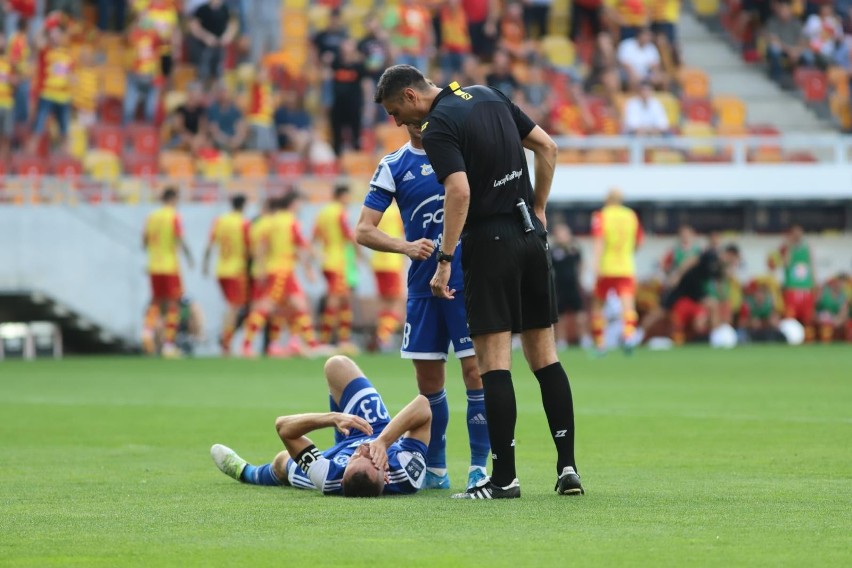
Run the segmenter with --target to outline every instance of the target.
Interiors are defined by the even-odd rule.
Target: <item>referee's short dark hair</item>
[[[377,85],[374,98],[375,103],[380,104],[384,101],[392,99],[398,96],[404,89],[410,87],[422,91],[426,90],[430,84],[421,71],[414,67],[409,65],[396,65],[386,69],[381,76]]]

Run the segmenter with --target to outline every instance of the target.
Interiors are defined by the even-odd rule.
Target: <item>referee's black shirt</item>
[[[439,93],[422,125],[422,142],[438,181],[442,183],[451,174],[462,171],[466,172],[470,187],[470,203],[466,226],[488,217],[513,213],[519,196],[531,205],[533,193],[522,141],[535,128],[535,123],[504,95],[495,89],[479,85],[463,88],[454,82]]]

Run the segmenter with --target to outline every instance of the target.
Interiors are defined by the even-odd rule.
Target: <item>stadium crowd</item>
[[[706,73],[683,66],[677,43],[681,0],[580,0],[570,3],[570,25],[550,1],[447,0],[422,3],[331,2],[311,3],[282,0],[142,0],[104,2],[19,0],[0,7],[6,34],[0,45],[0,70],[8,79],[0,96],[0,163],[13,173],[88,174],[95,178],[121,175],[227,175],[207,164],[233,158],[233,171],[240,175],[298,175],[305,172],[370,174],[375,156],[397,147],[402,139],[370,97],[379,73],[391,63],[410,63],[428,71],[434,81],[485,84],[501,89],[551,134],[579,136],[593,134],[702,134],[774,133],[770,126],[746,124],[746,102],[732,97],[713,97]],[[618,161],[616,153],[599,150],[561,156],[566,160]],[[660,160],[713,159],[706,155],[670,152]],[[64,157],[56,167],[40,166],[34,156]],[[103,159],[113,165],[98,169]]]
[[[258,216],[250,220],[242,214],[246,201],[242,195],[232,198],[233,211],[216,219],[201,263],[204,274],[218,278],[227,310],[219,343],[223,353],[230,354],[236,333],[242,328],[241,354],[250,357],[261,353],[281,357],[326,353],[336,350],[349,354],[363,349],[387,351],[393,349],[403,321],[406,259],[400,254],[375,253],[367,259],[346,220],[345,209],[351,202],[347,185],[335,188],[335,199],[318,213],[310,239],[303,232],[297,215],[303,196],[296,191],[269,201]],[[561,348],[575,342],[586,348],[619,345],[621,329],[642,330],[637,342],[668,336],[676,345],[689,341],[706,341],[712,330],[726,324],[737,330],[740,342],[785,341],[781,321],[794,318],[802,325],[805,341],[852,341],[852,278],[847,274],[819,275],[814,272],[813,255],[800,226],[793,226],[774,250],[768,251],[765,274],[747,281],[738,279],[736,263],[725,264],[719,273],[701,278],[699,292],[667,306],[665,300],[708,251],[725,252],[719,234],[709,234],[703,242],[688,225],[680,228],[676,241],[656,265],[653,276],[633,283],[630,307],[616,294],[601,293],[599,283],[589,290],[584,284],[587,271],[606,280],[605,257],[586,259],[570,228],[556,216],[549,230],[561,319],[556,330]],[[149,217],[145,232],[153,296],[145,321],[143,343],[147,352],[177,355],[176,337],[184,352],[192,346],[187,336],[201,337],[200,315],[187,298],[181,283],[178,249],[182,249],[193,267],[189,247],[182,239],[176,192],[167,189],[163,197],[164,206]],[[378,297],[376,301],[358,296],[358,263],[369,262],[375,275]],[[397,212],[391,208],[379,228],[393,236],[402,236],[402,223]],[[325,294],[314,306],[304,290],[317,288],[317,272],[323,273]],[[617,330],[614,342],[604,335],[613,325]],[[593,228],[592,241],[606,236]],[[654,317],[663,306],[666,317]],[[642,246],[641,226],[636,246]]]

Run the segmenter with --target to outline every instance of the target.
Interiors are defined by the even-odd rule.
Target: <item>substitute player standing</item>
[[[784,243],[779,250],[770,256],[769,265],[772,270],[780,265],[783,269],[783,296],[785,307],[785,317],[797,319],[805,328],[807,341],[813,340],[815,336],[814,320],[815,316],[815,291],[816,285],[812,254],[809,245],[803,240],[804,233],[801,226],[795,225],[790,230]]]
[[[484,477],[489,447],[484,395],[467,324],[462,296],[449,301],[433,297],[429,282],[436,268],[437,260],[432,253],[442,239],[444,188],[437,181],[422,146],[420,128],[409,125],[408,130],[411,141],[395,152],[382,159],[371,181],[371,190],[366,196],[356,230],[358,242],[374,250],[405,255],[412,259],[408,280],[408,298],[401,356],[413,360],[419,392],[429,399],[433,415],[431,441],[427,455],[425,488],[446,488],[450,486],[446,461],[446,432],[449,419],[449,409],[445,388],[445,364],[451,344],[461,363],[463,379],[467,390],[467,418],[471,457],[467,486],[473,486]],[[381,230],[381,223],[389,206],[395,200],[401,210],[405,232],[403,238],[395,238]],[[460,292],[464,289],[459,256],[454,258],[455,268],[450,286]]]
[[[379,351],[389,351],[392,338],[402,323],[402,317],[400,313],[400,303],[403,295],[402,274],[405,264],[405,258],[401,255],[393,253],[377,251],[371,256],[370,263],[374,273],[379,301],[380,302],[376,332],[377,347]],[[387,209],[381,219],[378,229],[392,238],[401,239],[405,236],[403,224],[398,207],[392,206]],[[356,240],[358,236],[356,227]]]
[[[598,353],[603,353],[605,349],[604,329],[606,324],[603,314],[603,308],[610,290],[614,291],[619,297],[622,308],[622,344],[628,352],[633,347],[633,338],[638,322],[638,316],[636,310],[635,253],[642,241],[643,235],[641,225],[635,212],[623,205],[623,197],[619,189],[612,189],[608,194],[603,208],[592,215],[593,255],[597,275],[592,304],[592,333]]]
[[[179,302],[183,293],[181,281],[178,249],[182,249],[190,270],[193,265],[192,255],[183,238],[181,219],[176,209],[178,194],[174,188],[166,188],[161,196],[162,206],[147,217],[143,237],[143,246],[148,256],[148,269],[152,292],[152,298],[145,317],[142,339],[145,351],[152,354],[155,350],[155,329],[159,324],[163,313],[165,313],[164,343],[161,351],[164,357],[172,357],[179,356],[179,351],[174,343],[179,322]]]
[[[206,277],[209,273],[210,258],[214,248],[218,249],[216,268],[216,275],[227,305],[221,338],[221,348],[224,355],[230,354],[231,341],[235,332],[238,312],[246,303],[248,296],[247,267],[249,240],[249,224],[243,215],[246,199],[244,195],[238,194],[231,198],[232,211],[222,215],[215,220],[211,230],[203,261],[203,272]]]
[[[499,91],[481,85],[462,89],[455,81],[442,91],[428,81],[412,66],[398,65],[385,70],[376,89],[375,101],[382,104],[397,123],[422,127],[423,144],[437,178],[445,187],[443,242],[452,247],[449,252],[438,249],[438,266],[430,284],[433,294],[448,300],[455,298],[449,285],[457,240],[462,236],[462,262],[466,311],[484,387],[493,467],[492,478],[485,478],[457,498],[483,499],[520,497],[520,485],[515,475],[514,436],[517,411],[511,375],[511,333],[520,332],[525,356],[539,383],[548,424],[557,450],[557,493],[578,494],[584,492],[575,465],[573,400],[567,376],[557,356],[553,328],[557,320],[556,298],[545,226],[545,209],[554,172],[557,148],[552,139]],[[530,181],[524,147],[535,153],[535,193]]]
[[[334,188],[333,201],[321,209],[315,222],[314,239],[322,247],[322,270],[327,286],[326,301],[321,323],[321,339],[323,343],[329,344],[336,328],[339,347],[345,350],[354,350],[351,342],[352,314],[350,289],[347,282],[346,265],[346,245],[356,243],[346,217],[346,210],[350,197],[350,188],[344,184]]]

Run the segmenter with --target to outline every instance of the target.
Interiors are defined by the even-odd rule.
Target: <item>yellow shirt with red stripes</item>
[[[13,67],[9,61],[8,57],[2,57],[0,60],[0,108],[7,109],[11,109],[14,105],[12,86],[11,82],[13,74]]]
[[[322,270],[328,272],[345,273],[346,267],[346,258],[345,247],[347,243],[354,240],[346,218],[346,212],[344,206],[337,201],[324,207],[318,215],[314,231],[314,240],[321,243],[323,251]]]
[[[249,224],[240,212],[234,211],[217,217],[210,234],[210,244],[215,243],[218,248],[216,275],[220,278],[239,278],[245,276],[248,252]]]
[[[168,206],[164,206],[150,214],[146,222],[144,233],[146,248],[148,256],[148,270],[150,274],[175,275],[180,274],[180,266],[178,256],[178,249],[182,232],[181,218],[175,208]]]
[[[71,87],[71,79],[74,68],[73,60],[70,51],[63,47],[50,47],[43,52],[41,74],[42,78],[41,85],[40,97],[46,100],[61,104],[69,104],[72,98]]]
[[[633,210],[622,205],[608,205],[594,213],[592,219],[592,235],[603,240],[603,249],[598,270],[599,277],[635,277],[635,251],[643,238],[643,232],[637,216]]]
[[[294,214],[289,211],[280,211],[273,214],[264,237],[266,247],[266,266],[268,274],[290,274],[294,270],[299,250],[308,246],[302,234],[299,222]]]

